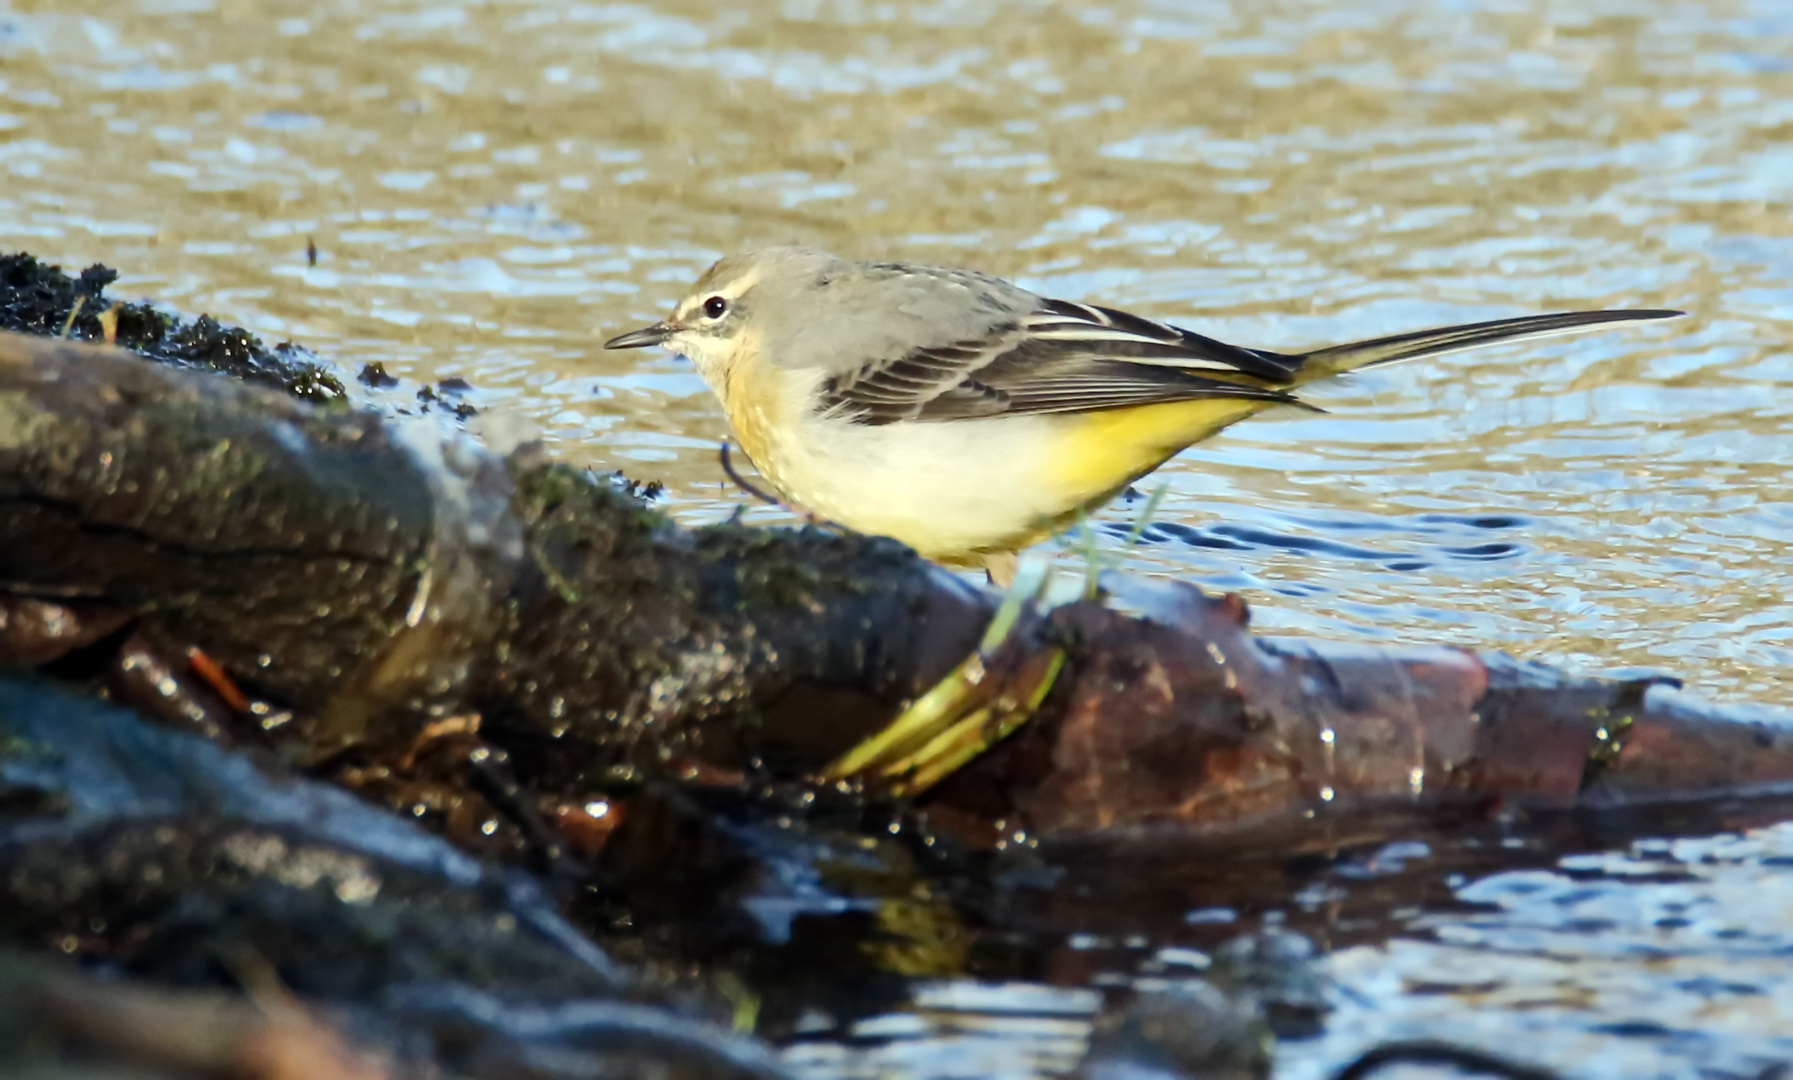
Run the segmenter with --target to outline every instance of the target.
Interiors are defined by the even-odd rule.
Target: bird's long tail
[[[1296,380],[1303,383],[1329,375],[1476,348],[1509,341],[1520,341],[1582,332],[1617,323],[1666,319],[1681,316],[1684,312],[1661,309],[1571,312],[1518,317],[1411,332],[1330,347],[1303,354],[1288,354],[1285,358],[1297,372]]]

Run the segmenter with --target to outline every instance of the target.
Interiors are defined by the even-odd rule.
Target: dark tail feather
[[[1303,382],[1316,377],[1481,347],[1502,342],[1526,340],[1580,332],[1616,323],[1674,318],[1685,313],[1671,310],[1645,309],[1575,312],[1518,317],[1401,334],[1331,347],[1289,357],[1299,362],[1299,379]]]

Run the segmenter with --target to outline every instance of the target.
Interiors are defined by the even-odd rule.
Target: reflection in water
[[[1579,1076],[1611,1078],[1702,1075],[1756,1076],[1768,1063],[1793,1059],[1784,959],[1793,942],[1793,924],[1786,919],[1786,886],[1764,888],[1793,858],[1793,828],[1784,825],[1740,835],[1640,842],[1623,851],[1566,858],[1551,868],[1498,873],[1459,890],[1456,897],[1480,911],[1415,917],[1402,935],[1389,942],[1334,951],[1328,969],[1341,986],[1367,987],[1368,993],[1339,993],[1325,1034],[1309,1042],[1285,1044],[1284,1076],[1317,1078],[1329,1074],[1328,1063],[1384,1038],[1445,1031],[1482,1046],[1504,1047]],[[1376,999],[1390,992],[1402,995],[1398,1010]]]
[[[1793,670],[1793,459],[1785,451],[1793,391],[1793,9],[1779,0],[1516,2],[1125,0],[1077,6],[1028,3],[711,2],[158,0],[11,0],[0,13],[0,240],[71,265],[102,260],[126,272],[120,289],[423,379],[466,377],[478,407],[540,424],[560,454],[667,481],[680,517],[712,521],[737,505],[715,467],[720,411],[680,361],[599,351],[599,339],[657,316],[717,253],[767,241],[976,266],[1064,297],[1107,301],[1247,344],[1288,347],[1559,307],[1682,306],[1696,317],[1664,327],[1446,358],[1336,382],[1313,397],[1329,414],[1264,417],[1183,455],[1135,562],[1246,593],[1260,625],[1289,633],[1476,644],[1595,669],[1665,668],[1722,697],[1779,698]],[[1654,1076],[1651,1053],[1733,1067],[1753,1053],[1779,1053],[1789,1007],[1766,958],[1785,947],[1784,829],[1696,850],[1679,846],[1491,878],[1460,892],[1480,913],[1422,918],[1395,943],[1344,947],[1329,963],[1344,984],[1325,1036],[1284,1047],[1287,1076],[1314,1076],[1378,1033],[1461,1030],[1492,1043],[1517,1040],[1585,1076]],[[1079,984],[1027,1015],[1038,1040],[989,1036],[975,1061],[908,1050],[897,1067],[921,1076],[1059,1069],[1073,1054],[1064,1018],[1085,1008]],[[1141,503],[1103,514],[1097,535],[1113,546]],[[1639,886],[1633,870],[1670,864],[1679,878]]]

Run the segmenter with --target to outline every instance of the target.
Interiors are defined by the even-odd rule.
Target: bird
[[[608,339],[608,350],[661,346],[690,360],[723,406],[736,443],[789,509],[859,532],[896,538],[937,564],[983,570],[999,586],[1013,579],[1018,553],[1094,511],[1184,449],[1247,417],[1281,405],[1309,409],[1292,391],[1317,379],[1422,357],[1684,314],[1660,309],[1578,311],[1507,318],[1410,332],[1295,353],[1244,347],[1114,308],[1051,298],[978,271],[913,263],[847,259],[810,247],[781,245],[727,255],[708,268],[664,320]]]

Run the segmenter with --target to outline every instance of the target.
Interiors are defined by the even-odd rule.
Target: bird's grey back
[[[795,249],[785,249],[768,260],[761,279],[748,294],[749,316],[763,335],[761,343],[778,365],[840,373],[923,349],[977,340],[1041,307],[1041,297],[1010,283],[971,271],[887,262],[851,261],[810,253],[821,258],[799,258]]]

